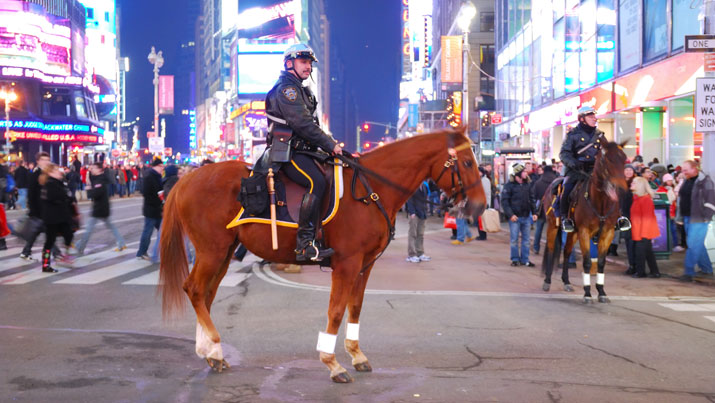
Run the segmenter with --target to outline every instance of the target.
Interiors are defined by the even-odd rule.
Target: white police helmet
[[[310,59],[314,62],[318,62],[318,60],[315,56],[314,52],[309,46],[305,44],[300,43],[292,45],[284,51],[284,61],[300,58],[305,58]]]
[[[589,106],[585,106],[578,109],[578,117],[580,118],[590,114],[596,114],[596,112],[594,108]]]

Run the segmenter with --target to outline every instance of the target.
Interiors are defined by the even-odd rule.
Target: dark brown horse
[[[627,189],[624,173],[626,156],[619,144],[601,139],[601,152],[597,155],[593,172],[589,179],[577,185],[571,192],[572,197],[577,200],[572,215],[577,230],[567,235],[562,264],[562,278],[565,291],[573,291],[568,275],[568,259],[573,250],[574,240],[577,234],[583,256],[583,269],[584,303],[593,303],[590,289],[591,263],[590,247],[592,238],[596,237],[597,241],[598,255],[596,287],[598,291],[598,302],[610,302],[604,290],[606,254],[614,236],[615,225],[620,214],[618,189]],[[561,229],[554,214],[552,206],[554,181],[547,190],[542,200],[542,205],[546,210],[547,241],[542,266],[545,276],[543,291],[549,291],[554,264],[558,261],[561,244]],[[559,203],[569,203],[565,199]]]
[[[331,259],[332,281],[326,332],[319,332],[318,345],[320,359],[330,370],[331,379],[340,383],[353,381],[351,377],[335,358],[334,349],[337,335],[346,307],[349,311],[345,345],[356,371],[372,371],[368,361],[358,344],[359,319],[366,285],[375,260],[388,243],[390,226],[394,225],[397,212],[424,179],[433,178],[439,187],[459,200],[466,196],[479,212],[484,207],[485,197],[475,159],[468,138],[461,132],[451,130],[417,136],[381,147],[361,156],[358,163],[373,172],[366,176],[369,184],[387,212],[389,224],[374,202],[367,204],[352,198],[347,188],[336,216],[323,228],[326,245],[336,250]],[[197,315],[196,353],[207,360],[212,368],[219,371],[228,366],[222,352],[219,334],[210,316],[210,309],[220,282],[226,272],[234,251],[239,242],[259,257],[275,263],[298,263],[294,252],[296,235],[294,228],[278,226],[279,250],[272,251],[270,225],[250,223],[226,230],[226,226],[237,214],[242,207],[236,200],[242,178],[249,176],[249,166],[240,162],[224,162],[205,166],[179,180],[166,202],[161,237],[160,289],[162,293],[164,314],[170,314],[182,308],[187,294]],[[196,262],[190,274],[184,247],[184,236],[189,238],[196,250]],[[350,184],[354,168],[345,168],[343,174],[344,184]],[[366,195],[365,187],[358,181],[356,194]]]

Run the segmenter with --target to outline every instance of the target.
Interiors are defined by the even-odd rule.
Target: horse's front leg
[[[583,284],[584,294],[583,303],[587,304],[589,303],[593,303],[590,282],[591,278],[590,271],[591,267],[590,244],[591,233],[585,228],[578,231],[580,247],[583,257]]]
[[[354,380],[338,362],[335,357],[335,346],[337,339],[337,334],[344,315],[345,309],[355,282],[361,267],[362,258],[358,257],[343,259],[333,265],[331,290],[326,331],[319,333],[317,348],[320,359],[330,370],[330,376],[333,381],[337,383],[348,383]]]
[[[366,287],[367,281],[372,269],[372,265],[362,273],[358,275],[351,292],[348,304],[348,316],[345,343],[345,348],[352,358],[352,364],[358,372],[371,372],[372,368],[369,363],[367,358],[359,347],[359,320]]]
[[[566,239],[564,250],[564,256],[562,264],[562,281],[564,285],[564,290],[568,292],[573,292],[574,290],[570,283],[568,272],[570,259],[573,253],[574,246],[575,240],[575,233],[568,233]]]
[[[598,301],[602,303],[609,303],[610,299],[606,295],[604,290],[605,278],[605,271],[606,257],[609,246],[610,246],[614,236],[614,230],[611,225],[610,228],[605,234],[602,234],[598,244],[598,261],[597,265],[598,270],[597,275],[596,286],[598,293]]]

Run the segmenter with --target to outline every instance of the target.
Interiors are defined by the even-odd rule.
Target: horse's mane
[[[443,129],[402,139],[396,141],[366,152],[360,156],[363,161],[383,158],[386,156],[393,156],[398,152],[405,152],[405,148],[417,150],[423,149],[425,144],[431,143],[437,141],[443,141],[445,139],[453,141],[454,146],[460,145],[464,142],[470,142],[463,130],[455,129]]]

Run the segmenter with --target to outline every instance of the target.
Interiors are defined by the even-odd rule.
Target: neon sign
[[[9,139],[14,136],[16,140],[39,140],[49,142],[75,142],[98,143],[102,143],[103,139],[97,135],[77,134],[52,134],[33,132],[22,132],[14,131],[10,133],[5,133],[5,138]]]
[[[18,67],[11,67],[8,66],[0,68],[0,76],[5,77],[27,78],[39,80],[48,84],[83,86],[94,94],[99,94],[100,90],[98,85],[94,84],[89,77],[67,76],[59,76],[46,74],[41,71],[34,69]]]
[[[189,122],[190,120],[189,129],[189,143],[191,149],[196,149],[197,147],[196,132],[196,111],[192,109],[192,110],[189,111]]]

